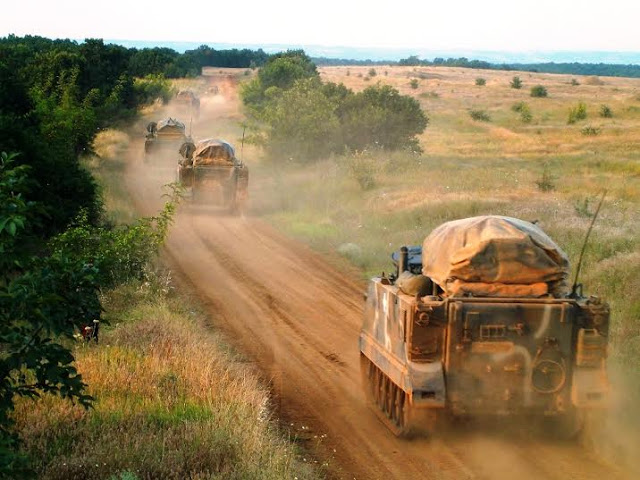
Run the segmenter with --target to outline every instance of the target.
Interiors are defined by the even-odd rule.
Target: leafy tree
[[[277,92],[291,88],[296,81],[307,78],[320,78],[316,67],[302,50],[296,50],[273,55],[260,70],[257,76],[251,81],[246,83],[241,90],[243,102],[255,115],[259,115],[269,97],[273,97]]]
[[[377,146],[387,149],[394,149],[405,148],[418,152],[420,148],[416,136],[424,131],[428,123],[428,119],[420,107],[418,101],[409,96],[401,95],[398,90],[388,85],[375,85],[368,88],[347,98],[341,109],[341,123],[346,146],[354,150],[359,150],[369,146]]]
[[[339,120],[336,114],[337,104],[336,99],[340,97],[340,92],[336,89],[331,96],[326,95],[317,79],[309,78],[299,80],[290,88],[271,100],[263,118],[268,125],[268,137],[267,144],[268,150],[273,157],[285,157],[300,160],[312,159],[330,153],[336,146],[340,128]]]
[[[523,83],[519,76],[514,76],[511,81],[510,83],[510,87],[516,89],[521,89],[523,85]]]

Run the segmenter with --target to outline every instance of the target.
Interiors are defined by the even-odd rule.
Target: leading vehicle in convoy
[[[236,156],[234,147],[226,141],[217,139],[208,139],[197,142],[197,144],[190,141],[184,143],[180,149],[180,158],[178,162],[177,175],[179,183],[186,188],[192,201],[220,207],[232,213],[242,213],[246,207],[248,196],[248,186],[249,172],[247,166],[240,160]]]
[[[582,413],[587,409],[604,406],[608,385],[605,367],[609,318],[609,306],[596,297],[584,297],[581,285],[568,286],[569,263],[566,255],[537,225],[510,217],[484,216],[449,222],[437,228],[426,238],[422,246],[404,247],[392,255],[397,270],[395,274],[376,277],[370,281],[366,297],[365,317],[359,340],[363,381],[366,395],[380,418],[397,435],[406,435],[417,430],[433,431],[442,417],[460,417],[533,416],[564,437],[574,436],[580,431]]]

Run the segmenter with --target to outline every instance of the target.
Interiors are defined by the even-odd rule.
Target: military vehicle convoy
[[[151,156],[159,154],[165,154],[169,152],[174,155],[180,146],[187,140],[185,125],[181,122],[173,118],[169,117],[158,122],[150,122],[147,126],[147,131],[145,139],[145,161],[148,161]]]
[[[177,170],[178,182],[186,188],[192,201],[221,207],[232,213],[242,213],[246,206],[248,195],[248,184],[249,172],[247,166],[236,157],[234,147],[225,141],[216,139],[207,139],[194,143],[189,141],[184,143],[179,150],[180,154]]]
[[[609,306],[596,297],[583,297],[581,285],[568,286],[569,262],[565,253],[535,224],[508,217],[483,216],[448,222],[433,230],[421,246],[404,247],[391,256],[397,268],[395,274],[376,277],[370,281],[366,296],[365,317],[359,340],[363,384],[367,398],[382,421],[399,437],[421,430],[433,433],[442,417],[463,417],[518,416],[537,419],[565,438],[580,432],[582,414],[586,409],[604,406],[608,385],[606,369]]]

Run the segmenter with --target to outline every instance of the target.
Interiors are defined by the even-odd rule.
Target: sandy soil
[[[515,477],[519,480],[558,479],[614,479],[631,478],[574,443],[554,441],[529,434],[527,425],[504,432],[502,426],[461,425],[433,439],[400,440],[392,436],[365,404],[360,385],[358,338],[363,300],[363,285],[339,272],[308,248],[284,237],[255,217],[226,217],[211,209],[186,205],[181,208],[166,247],[166,257],[184,283],[209,309],[212,320],[258,367],[271,382],[277,411],[300,437],[318,462],[328,464],[328,475],[333,478],[358,479],[503,479]],[[171,165],[143,170],[137,157],[142,151],[136,147],[133,151],[127,184],[139,209],[146,214],[156,211],[160,204],[160,185],[174,179]],[[199,122],[207,121],[210,129],[217,115],[229,115],[218,103],[214,112],[206,112],[206,101]],[[237,112],[237,104],[228,107]]]

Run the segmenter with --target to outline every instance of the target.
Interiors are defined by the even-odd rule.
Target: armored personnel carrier
[[[243,213],[247,201],[249,172],[247,166],[237,158],[233,146],[225,141],[216,139],[206,139],[197,143],[185,142],[180,149],[180,158],[177,169],[178,182],[185,187],[190,194],[192,201],[222,207],[232,213]]]
[[[185,125],[181,122],[172,118],[167,118],[156,122],[150,122],[147,126],[147,132],[145,140],[145,161],[149,160],[150,156],[171,152],[174,156],[179,148],[187,139]]]
[[[610,307],[596,297],[584,297],[581,285],[568,286],[569,263],[566,255],[537,225],[510,217],[484,216],[448,222],[435,229],[424,241],[423,246],[404,247],[391,256],[397,268],[394,275],[375,277],[370,281],[366,297],[365,317],[359,340],[362,374],[365,393],[380,418],[396,435],[403,436],[418,430],[434,431],[441,417],[488,417],[517,415],[537,418],[564,437],[575,436],[581,429],[581,414],[587,409],[604,406],[608,384],[605,367]]]
[[[198,118],[200,110],[200,99],[195,95],[193,91],[189,90],[181,90],[176,94],[176,98],[175,100],[177,104],[185,109],[185,113],[189,114],[193,116],[193,118]]]

